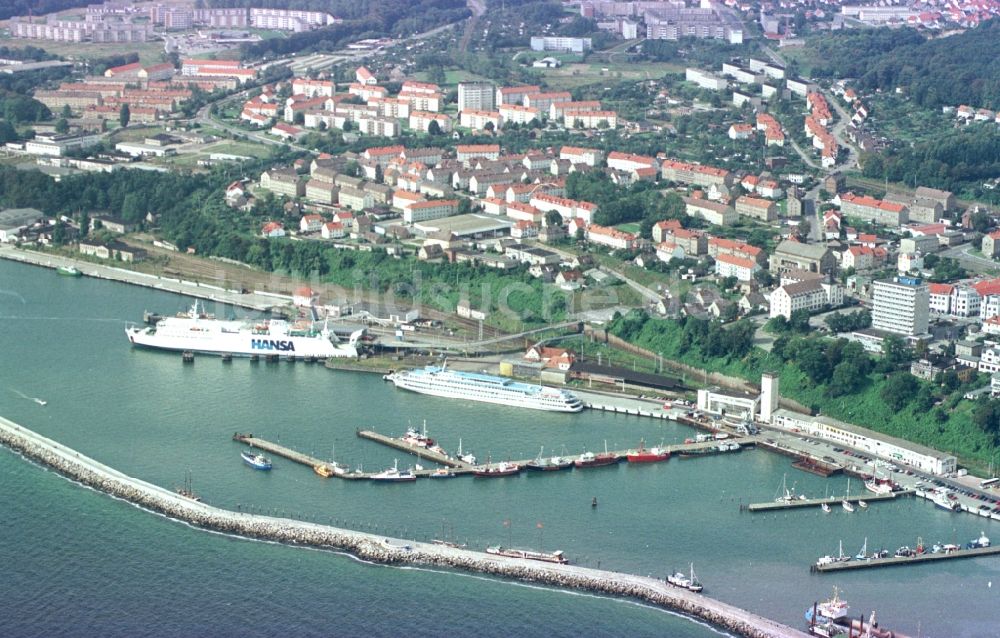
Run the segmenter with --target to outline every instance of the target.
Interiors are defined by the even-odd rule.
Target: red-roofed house
[[[933,283],[928,284],[929,292],[929,310],[936,313],[945,314],[950,314],[950,301],[954,288],[951,284]]]
[[[990,258],[995,258],[1000,255],[1000,231],[994,231],[984,236],[981,245],[981,249],[985,257]]]
[[[658,244],[666,240],[666,235],[672,235],[675,231],[683,229],[679,220],[664,220],[654,224],[652,230],[652,238],[654,242]]]
[[[377,84],[377,79],[366,67],[362,66],[355,71],[356,83],[367,86],[373,86]]]
[[[843,269],[853,268],[857,271],[864,271],[871,270],[874,266],[875,257],[874,256],[874,249],[864,246],[851,246],[842,254],[842,261],[841,265]]]
[[[721,254],[716,257],[715,267],[715,272],[721,277],[734,277],[740,281],[751,281],[756,273],[761,270],[761,266],[754,260],[743,258],[730,254]]]
[[[261,235],[265,238],[270,238],[285,237],[285,232],[283,226],[280,222],[272,221],[266,223],[262,226]]]
[[[144,68],[140,62],[136,62],[107,69],[104,74],[105,77],[130,78],[130,77],[139,78],[139,72]]]
[[[561,348],[546,347],[537,345],[529,349],[524,356],[524,360],[543,363],[548,367],[557,367],[562,370],[568,370],[575,358],[572,352]]]
[[[608,246],[614,249],[625,250],[631,250],[637,248],[640,240],[635,234],[622,231],[612,227],[606,227],[591,223],[587,230],[587,240],[591,243]]]
[[[338,239],[342,238],[346,235],[344,224],[337,222],[326,222],[321,229],[321,235],[323,239]]]
[[[300,232],[303,233],[320,231],[324,220],[322,216],[317,214],[310,214],[308,215],[304,215],[300,220]]]
[[[839,196],[841,201],[841,210],[844,215],[896,227],[908,221],[908,208],[903,204],[881,200],[868,196],[858,196],[848,192]]]

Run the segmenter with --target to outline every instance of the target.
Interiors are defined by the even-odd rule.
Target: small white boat
[[[822,502],[821,507],[824,513],[830,513],[831,511],[830,507],[827,503],[823,503]]]
[[[843,509],[852,514],[855,510],[854,506],[848,500],[844,499],[841,503]]]
[[[39,398],[33,398],[34,402],[41,406],[46,406],[48,402],[44,400]]]
[[[858,504],[862,509],[866,509],[869,507],[868,506],[867,502],[863,500],[858,500]]]

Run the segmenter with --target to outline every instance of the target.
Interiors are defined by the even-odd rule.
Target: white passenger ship
[[[281,355],[302,358],[358,357],[356,344],[364,332],[359,330],[352,334],[348,343],[339,343],[337,337],[325,327],[319,330],[309,321],[292,323],[280,319],[260,320],[220,320],[199,311],[197,301],[186,314],[163,318],[150,327],[126,327],[126,335],[133,345],[158,349],[239,356],[268,355]]]
[[[555,388],[513,381],[507,378],[484,374],[449,370],[444,367],[428,366],[421,369],[402,371],[387,375],[386,379],[392,381],[396,387],[435,396],[470,400],[549,411],[578,412],[584,408],[580,399],[570,392]]]

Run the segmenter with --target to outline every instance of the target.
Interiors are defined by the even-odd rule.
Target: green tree
[[[559,212],[554,210],[550,210],[545,213],[544,218],[546,226],[551,227],[558,226],[562,225],[562,217]]]
[[[69,104],[64,104],[64,105],[61,111],[61,118],[67,119],[72,117],[72,112],[70,108]]]
[[[889,377],[879,394],[888,407],[895,412],[899,412],[904,408],[914,399],[919,387],[919,383],[913,375],[906,371],[901,371],[893,374]]]
[[[304,124],[304,120],[305,114],[303,111],[296,111],[293,116],[293,124],[300,126]]]
[[[441,128],[439,124],[436,120],[433,120],[429,123],[427,131],[429,135],[433,136],[437,136],[442,133]]]
[[[54,128],[57,133],[64,134],[69,132],[69,122],[64,118],[60,118],[56,123]]]
[[[119,118],[120,126],[124,128],[128,126],[131,117],[129,105],[128,103],[124,103],[121,107],[119,113]]]

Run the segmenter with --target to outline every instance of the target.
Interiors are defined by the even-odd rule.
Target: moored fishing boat
[[[538,456],[534,459],[526,464],[525,467],[528,471],[557,471],[573,468],[573,461],[569,459],[559,456],[543,457],[544,448],[542,448]]]
[[[409,469],[402,471],[398,470],[398,460],[394,460],[393,468],[389,468],[381,472],[375,474],[370,477],[371,480],[379,482],[411,482],[416,480],[415,474]]]
[[[644,440],[640,440],[638,449],[629,451],[626,455],[627,462],[632,463],[645,463],[658,462],[668,460],[670,456],[670,452],[660,446],[656,446],[652,448],[646,449],[644,444]]]
[[[63,276],[74,277],[81,277],[83,274],[83,272],[77,268],[73,266],[60,266],[56,268],[56,273]]]
[[[272,469],[272,461],[261,453],[256,453],[251,449],[247,450],[241,451],[241,457],[246,464],[255,469],[265,471]]]
[[[595,454],[591,452],[586,452],[573,462],[576,468],[583,468],[603,466],[616,464],[622,460],[622,457],[614,453],[609,452],[607,448],[607,442],[605,441],[605,450],[603,453]]]
[[[522,468],[518,465],[514,463],[505,462],[501,462],[496,464],[488,463],[485,465],[477,468],[473,471],[474,477],[490,478],[512,476],[520,473]]]
[[[440,478],[453,478],[457,475],[454,472],[446,468],[438,468],[428,475],[431,478],[439,479]]]

